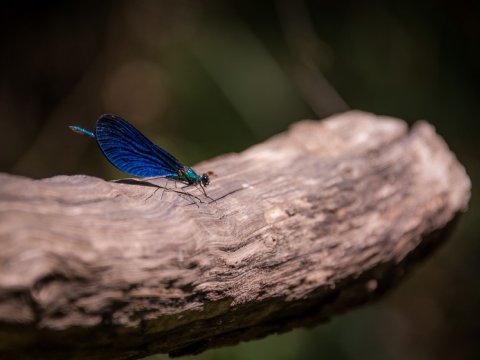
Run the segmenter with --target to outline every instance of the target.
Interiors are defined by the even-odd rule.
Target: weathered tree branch
[[[170,182],[167,190],[134,182],[117,183],[86,176],[65,176],[36,180],[4,174],[0,177],[0,358],[19,358],[23,356],[90,359],[133,359],[159,352],[174,354],[194,353],[209,348],[319,323],[338,313],[376,297],[397,282],[411,266],[443,240],[457,217],[466,208],[470,194],[470,182],[464,170],[430,125],[421,121],[409,131],[403,121],[359,112],[348,112],[323,121],[302,121],[286,132],[239,154],[229,154],[201,164],[196,170],[213,170],[216,174],[207,193],[218,201],[210,203],[198,189],[187,189],[193,196],[186,196]],[[164,187],[164,178],[150,181]]]

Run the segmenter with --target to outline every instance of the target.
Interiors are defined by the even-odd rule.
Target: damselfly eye
[[[202,174],[201,179],[202,184],[205,186],[209,185],[210,179],[209,181],[209,176],[206,174]]]

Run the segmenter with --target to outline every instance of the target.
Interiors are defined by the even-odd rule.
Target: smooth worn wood
[[[407,271],[445,238],[459,214],[466,209],[470,194],[470,181],[464,170],[431,125],[421,121],[411,129],[401,120],[355,111],[334,116],[324,121],[301,121],[288,131],[238,154],[225,155],[196,166],[197,171],[215,171],[207,195],[218,200],[211,202],[197,188],[185,189],[192,195],[184,195],[174,182],[165,180],[110,182],[87,176],[60,176],[38,180],[3,174],[0,181],[0,358],[109,359],[134,359],[155,353],[186,354],[322,322],[336,314],[373,299],[396,283]]]

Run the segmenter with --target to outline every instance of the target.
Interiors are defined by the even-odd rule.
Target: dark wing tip
[[[100,116],[97,121],[101,120],[102,119],[117,119],[126,120],[121,117],[121,116],[111,113],[105,113]]]

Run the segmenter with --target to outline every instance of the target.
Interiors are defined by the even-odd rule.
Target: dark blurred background
[[[227,152],[237,152],[286,129],[290,123],[306,118],[317,119],[352,108],[399,117],[411,123],[420,118],[432,122],[466,168],[473,182],[473,195],[470,206],[450,241],[406,279],[404,283],[377,303],[350,312],[312,330],[300,330],[202,354],[197,359],[440,359],[480,359],[480,243],[477,238],[480,222],[476,185],[480,178],[477,114],[480,76],[480,6],[478,1],[429,0],[423,1],[197,1],[60,1],[0,1],[0,171],[38,178],[66,174],[83,173],[110,179],[124,176],[107,163],[92,140],[74,135],[66,125],[78,124],[92,129],[99,115],[108,112],[123,116],[188,165]]]

